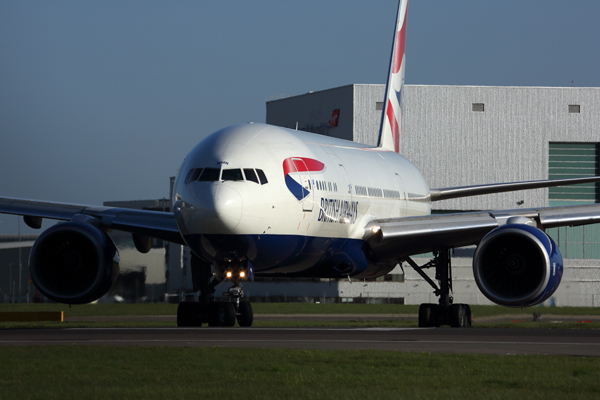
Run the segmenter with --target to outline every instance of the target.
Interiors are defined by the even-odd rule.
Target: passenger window
[[[258,177],[253,169],[244,169],[243,171],[246,178],[246,180],[251,181],[257,183],[259,183]]]
[[[243,181],[244,179],[242,174],[241,169],[224,169],[222,174],[222,178],[220,178],[224,181]]]
[[[198,180],[201,181],[218,181],[219,177],[220,169],[216,168],[205,168],[203,172],[200,176]]]
[[[264,173],[261,169],[256,169],[256,173],[257,173],[260,180],[261,185],[268,183],[267,179]]]
[[[195,169],[190,169],[185,179],[185,184],[188,184],[190,181],[191,176]]]
[[[200,175],[203,169],[201,168],[197,168],[194,172],[192,176],[191,177],[190,182],[196,181]]]

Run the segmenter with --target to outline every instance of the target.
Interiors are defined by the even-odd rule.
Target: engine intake
[[[494,303],[511,307],[526,307],[538,304],[546,300],[556,291],[562,278],[563,262],[559,249],[551,238],[544,232],[534,227],[521,224],[508,224],[495,229],[483,238],[476,251],[473,260],[473,268],[476,283],[483,294]]]
[[[115,245],[105,232],[89,224],[73,222],[65,222],[53,226],[42,233],[35,243],[31,252],[29,265],[31,278],[34,284],[43,295],[55,301],[67,304],[85,304],[96,300],[106,294],[118,277],[119,271],[119,256]]]

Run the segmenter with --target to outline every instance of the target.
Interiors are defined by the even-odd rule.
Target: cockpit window
[[[256,169],[256,173],[257,173],[260,180],[261,185],[268,183],[268,181],[265,174],[264,173],[261,169]]]
[[[196,168],[190,179],[191,182],[196,181],[200,175],[203,169],[201,168]]]
[[[222,174],[222,178],[220,178],[224,181],[242,181],[244,180],[241,169],[224,169]]]
[[[244,169],[243,171],[246,178],[246,180],[254,182],[258,184],[259,182],[258,178],[254,170],[252,169]]]
[[[220,169],[216,168],[205,168],[203,172],[200,176],[198,180],[201,181],[218,181],[219,179]]]
[[[190,179],[195,169],[190,169],[185,179],[185,184],[188,184],[190,181]]]

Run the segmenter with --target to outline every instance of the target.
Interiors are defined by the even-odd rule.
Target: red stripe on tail
[[[399,125],[395,115],[391,101],[388,99],[387,115],[388,119],[391,129],[391,133],[394,146],[394,151],[399,154]]]

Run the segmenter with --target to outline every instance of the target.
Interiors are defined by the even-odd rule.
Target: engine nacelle
[[[473,260],[473,267],[475,280],[480,290],[488,299],[497,304],[512,307],[526,307],[539,304],[549,298],[557,289],[561,280],[563,271],[563,259],[555,242],[544,232],[534,227],[522,224],[508,224],[493,230],[482,239],[475,253]]]
[[[119,257],[115,244],[105,232],[87,223],[65,222],[53,226],[42,233],[36,241],[31,252],[29,265],[31,278],[34,284],[43,295],[55,301],[67,304],[83,304],[95,301],[107,293],[117,279],[119,272]]]

